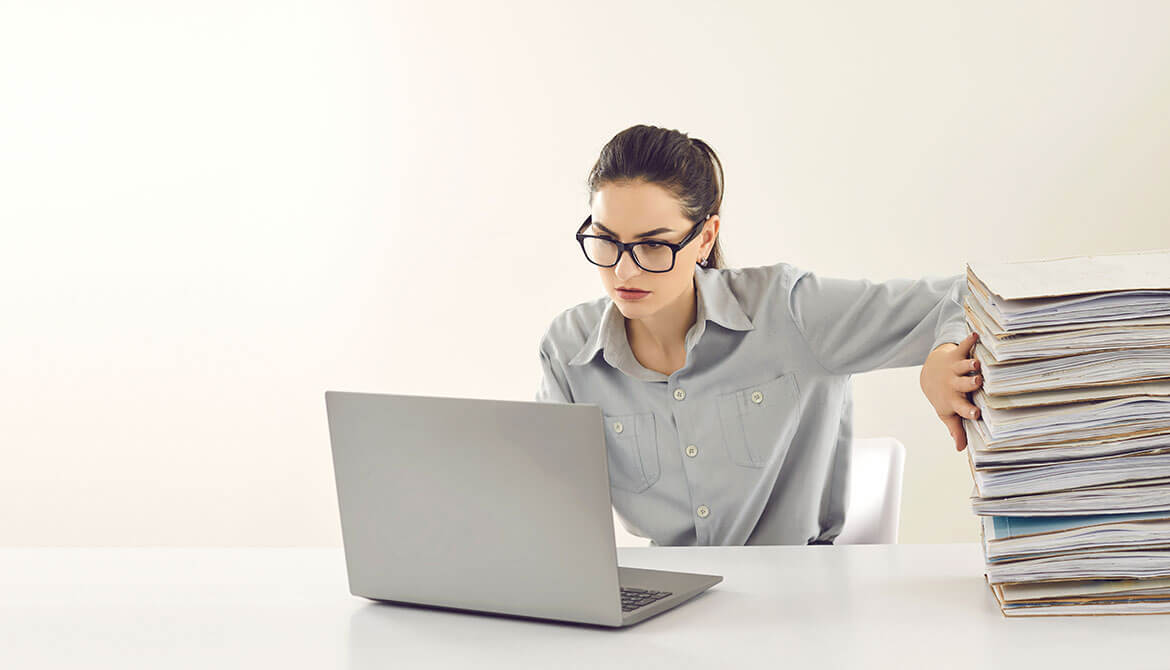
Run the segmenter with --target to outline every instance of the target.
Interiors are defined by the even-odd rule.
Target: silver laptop
[[[682,603],[723,580],[721,576],[619,567],[617,561],[602,414],[598,405],[492,400],[328,391],[325,396],[350,593],[374,600],[618,627],[636,623]]]

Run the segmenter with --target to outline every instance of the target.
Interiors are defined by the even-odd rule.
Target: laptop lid
[[[601,409],[594,405],[328,391],[325,395],[348,578],[352,594],[368,598],[607,625],[621,624],[617,561]]]

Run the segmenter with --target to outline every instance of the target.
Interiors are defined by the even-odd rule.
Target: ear
[[[720,223],[719,215],[714,215],[707,221],[703,230],[700,235],[702,242],[703,251],[701,255],[704,259],[708,257],[713,247],[718,234]]]

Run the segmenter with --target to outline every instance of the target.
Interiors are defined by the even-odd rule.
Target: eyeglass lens
[[[673,260],[673,253],[670,247],[661,244],[651,243],[640,243],[632,246],[631,251],[635,256],[635,261],[644,269],[650,271],[665,271],[671,267]],[[586,254],[593,263],[604,266],[609,266],[615,264],[619,249],[612,241],[596,238],[588,238],[583,241]]]

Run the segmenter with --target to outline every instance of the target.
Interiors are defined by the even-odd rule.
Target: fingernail
[[[969,413],[970,417],[974,418],[976,415],[976,410],[971,410]]]

